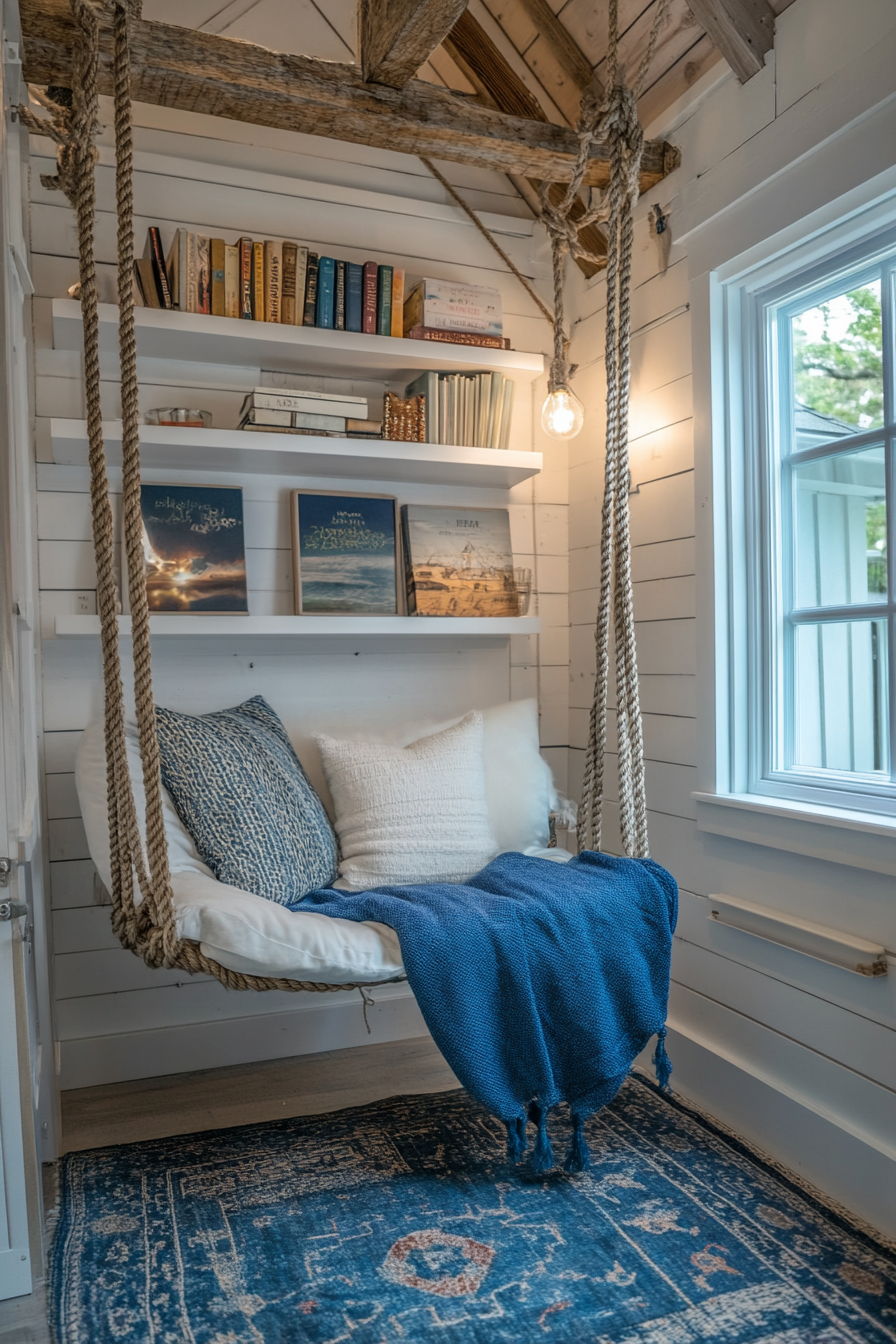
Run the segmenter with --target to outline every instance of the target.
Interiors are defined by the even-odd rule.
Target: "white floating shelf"
[[[273,371],[327,373],[332,376],[357,377],[362,371],[393,379],[431,369],[447,372],[499,371],[516,381],[529,383],[544,372],[544,354],[502,350],[430,341],[420,341],[309,327],[289,326],[154,309],[138,309],[135,318],[140,356],[216,364],[241,365]],[[67,299],[52,300],[54,344],[57,349],[82,349],[83,339],[80,303]],[[101,351],[118,351],[118,309],[113,305],[99,305]]]
[[[142,425],[140,431],[142,465],[151,469],[235,472],[491,487],[507,489],[541,472],[543,455],[533,452],[447,446],[430,444],[263,433],[249,431]],[[55,463],[62,465],[86,465],[89,457],[85,421],[53,418],[49,424]],[[110,461],[118,463],[121,456],[121,421],[104,423],[104,440]]]
[[[414,638],[441,637],[505,637],[522,634],[537,634],[540,629],[540,617],[494,617],[472,618],[381,616],[215,616],[159,614],[150,617],[151,633],[156,639],[199,638],[342,638],[351,639],[401,636]],[[60,615],[55,618],[56,639],[99,639],[100,617],[89,615]],[[130,617],[119,617],[121,637],[131,638]]]

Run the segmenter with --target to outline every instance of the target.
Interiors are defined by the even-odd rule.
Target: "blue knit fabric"
[[[467,1090],[508,1126],[508,1154],[517,1161],[524,1151],[526,1118],[536,1125],[535,1168],[544,1171],[554,1164],[544,1117],[560,1100],[569,1102],[574,1128],[566,1170],[581,1170],[589,1161],[580,1121],[613,1099],[635,1059],[654,1034],[663,1032],[667,1006],[672,938],[677,912],[677,886],[670,874],[654,861],[625,859],[587,851],[565,864],[513,853],[502,854],[466,884],[386,887],[364,893],[343,893],[331,889],[312,892],[296,908],[358,921],[380,921],[396,930],[410,984],[435,1043]],[[657,1055],[666,1062],[661,1040]]]

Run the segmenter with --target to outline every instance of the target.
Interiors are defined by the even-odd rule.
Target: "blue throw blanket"
[[[379,921],[397,932],[410,985],[434,1040],[465,1089],[507,1124],[509,1157],[518,1161],[526,1147],[526,1121],[531,1118],[538,1128],[532,1165],[541,1172],[555,1163],[545,1125],[548,1112],[562,1100],[569,1104],[574,1129],[565,1170],[580,1171],[589,1163],[582,1121],[614,1097],[635,1059],[655,1033],[660,1036],[654,1060],[660,1085],[666,1086],[670,1069],[664,1047],[672,936],[677,914],[677,886],[671,875],[654,861],[625,859],[587,851],[565,864],[510,852],[501,855],[465,884],[393,886],[362,893],[317,890],[293,908],[359,921]]]

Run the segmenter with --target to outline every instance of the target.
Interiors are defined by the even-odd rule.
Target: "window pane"
[[[808,462],[793,469],[795,548],[795,603],[796,607],[837,606],[887,599],[885,453],[882,444],[859,452],[838,454]]]
[[[864,774],[889,771],[887,695],[887,628],[884,619],[849,622],[798,625],[794,629],[794,766]]]
[[[793,381],[795,404],[795,446],[799,448],[880,426],[883,422],[881,291],[879,279],[809,308],[792,319]]]

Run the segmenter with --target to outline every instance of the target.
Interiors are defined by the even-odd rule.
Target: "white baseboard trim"
[[[65,1090],[326,1051],[429,1035],[428,1030],[409,986],[401,985],[378,991],[377,1002],[367,1007],[368,1035],[359,994],[336,997],[320,993],[310,1005],[304,1003],[291,1012],[228,1019],[114,1035],[67,1040],[60,1043],[60,1088]]]
[[[896,1162],[881,1151],[792,1093],[781,1090],[771,1079],[757,1076],[709,1044],[673,1027],[670,1021],[666,1046],[674,1068],[672,1090],[727,1126],[886,1235],[896,1238]],[[654,1046],[653,1041],[635,1063],[650,1077],[654,1077],[650,1059]]]

